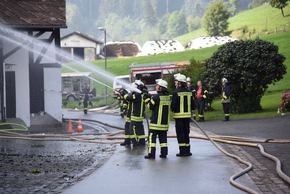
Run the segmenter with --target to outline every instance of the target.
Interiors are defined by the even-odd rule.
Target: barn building
[[[83,33],[79,32],[73,32],[62,37],[61,40],[61,48],[68,53],[70,53],[71,57],[76,59],[87,60],[96,60],[100,54],[101,48],[101,44],[102,46],[103,42],[98,40],[93,37]],[[87,57],[86,59],[85,55],[85,49],[91,49],[93,52],[90,53]]]

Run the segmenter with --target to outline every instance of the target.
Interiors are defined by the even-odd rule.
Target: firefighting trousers
[[[186,154],[190,153],[190,140],[189,136],[190,130],[190,118],[177,118],[179,119],[175,119],[175,123],[178,145],[179,143],[179,148],[180,154]]]
[[[197,104],[198,116],[199,118],[203,119],[204,117],[205,102],[203,99],[197,99],[196,106]]]
[[[223,109],[225,116],[225,117],[230,116],[230,103],[222,103],[223,105]]]
[[[88,105],[88,100],[84,100],[83,102],[84,108],[84,113],[87,114],[87,113],[88,107],[87,109]]]
[[[120,115],[123,119],[124,114],[124,110],[123,106],[120,105]]]
[[[167,131],[157,130],[149,130],[148,143],[148,154],[151,156],[155,156],[156,152],[156,142],[157,136],[158,136],[160,147],[162,157],[168,155],[167,138]]]
[[[133,146],[136,145],[136,146],[141,145],[141,146],[145,145],[145,138],[146,138],[144,130],[143,122],[135,121],[131,121],[130,126],[130,132],[131,140],[133,144]]]
[[[130,122],[125,122],[125,130],[124,128],[125,135],[125,139],[124,143],[129,144],[131,143],[130,126]]]

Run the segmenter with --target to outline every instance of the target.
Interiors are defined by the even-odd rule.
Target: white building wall
[[[61,69],[59,68],[45,68],[44,71],[44,94],[45,108],[45,112],[47,113],[53,117],[60,122],[62,122],[62,103],[61,84]]]
[[[61,40],[61,47],[73,47],[90,48],[96,48],[96,43],[92,41],[82,37],[75,34],[73,35]]]
[[[58,121],[62,123],[62,104],[61,83],[61,68],[44,68],[44,109],[46,113],[47,113]],[[41,63],[57,63],[60,61],[56,61],[56,54],[60,54],[61,50],[54,47],[54,42],[49,45],[48,50],[42,60]],[[51,33],[49,32],[42,35],[41,38],[47,38],[49,37]],[[46,46],[48,45],[43,45]]]
[[[14,64],[16,65],[12,67],[13,69],[11,70],[15,71],[16,87],[16,118],[19,118],[23,120],[28,127],[30,126],[30,101],[29,82],[29,78],[28,57],[28,51],[23,49],[21,49],[11,56],[5,60],[5,63]],[[15,48],[16,46],[11,43],[7,42],[4,42],[4,54],[5,54]]]

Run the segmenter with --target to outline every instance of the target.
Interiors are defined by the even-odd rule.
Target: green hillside
[[[244,11],[229,19],[229,34],[236,38],[249,38],[250,32],[252,37],[258,36],[262,37],[267,34],[275,32],[275,30],[281,31],[282,30],[290,30],[290,4],[284,8],[285,17],[283,18],[280,9],[272,8],[268,3],[259,7],[252,9]],[[198,30],[175,38],[184,45],[185,45],[193,39],[202,36],[208,35],[204,29],[200,29]],[[241,31],[245,29],[248,29],[248,33],[244,34]]]

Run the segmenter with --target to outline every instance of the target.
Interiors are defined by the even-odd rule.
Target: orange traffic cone
[[[81,122],[81,118],[79,118],[79,120],[77,130],[78,133],[82,133],[83,131],[82,123]]]
[[[72,127],[72,123],[71,119],[69,119],[68,128],[67,132],[69,133],[73,133],[74,132]]]

